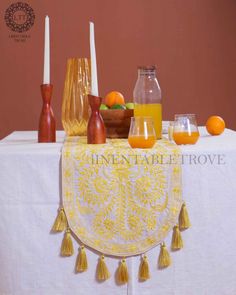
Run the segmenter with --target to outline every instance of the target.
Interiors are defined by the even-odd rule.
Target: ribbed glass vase
[[[67,62],[67,68],[65,81],[64,88],[62,108],[62,121],[63,127],[67,135],[72,136],[86,135],[87,129],[87,125],[89,118],[90,114],[90,110],[87,96],[90,90],[91,77],[90,74],[90,64],[88,58],[70,58]]]

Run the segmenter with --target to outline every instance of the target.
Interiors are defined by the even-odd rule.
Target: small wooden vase
[[[99,110],[102,100],[102,98],[96,96],[90,95],[88,95],[88,101],[91,108],[91,115],[88,122],[87,133],[87,143],[90,144],[102,144],[106,143],[106,135],[105,126],[101,115]]]
[[[41,143],[55,142],[56,140],[56,127],[54,115],[50,104],[52,95],[53,85],[51,84],[44,84],[42,85],[41,86],[41,92],[43,100],[43,105],[39,121],[38,138],[38,142]]]

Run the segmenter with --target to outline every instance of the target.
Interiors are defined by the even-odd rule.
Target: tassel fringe
[[[172,242],[171,246],[172,250],[178,250],[182,248],[183,248],[183,242],[179,228],[179,226],[177,225],[175,226],[174,226],[172,238]]]
[[[148,262],[147,257],[145,254],[142,258],[139,269],[139,280],[144,281],[148,280],[150,277],[149,266]]]
[[[125,258],[124,257],[121,261],[117,271],[117,280],[119,284],[123,284],[127,283],[129,279],[128,270]]]
[[[87,258],[84,245],[82,245],[79,250],[79,252],[77,258],[76,268],[76,272],[83,272],[87,270],[88,268]]]
[[[162,269],[167,267],[171,265],[171,258],[166,246],[165,243],[162,243],[160,247],[160,251],[158,261],[158,265],[159,269]]]
[[[61,247],[61,256],[69,256],[73,255],[74,251],[73,247],[73,243],[72,241],[70,229],[67,229],[64,236]]]
[[[53,225],[52,230],[54,232],[61,232],[66,229],[61,246],[61,256],[70,256],[74,253],[72,237],[71,236],[71,231],[68,227],[67,219],[65,213],[64,208],[60,208],[60,209]],[[188,213],[185,202],[182,205],[181,210],[179,216],[179,225],[175,225],[173,229],[171,248],[173,250],[178,250],[183,248],[183,242],[180,230],[188,229],[191,226]],[[75,270],[77,273],[86,271],[88,269],[88,265],[86,253],[84,245],[79,248],[79,252],[77,258]],[[160,246],[160,251],[158,259],[158,265],[159,269],[165,268],[171,265],[171,258],[166,246],[164,242]],[[110,274],[106,264],[104,255],[101,255],[98,262],[97,267],[97,279],[100,281],[104,281],[110,278]],[[117,282],[120,284],[125,284],[129,282],[129,278],[128,270],[125,257],[121,261],[117,270]],[[150,277],[150,273],[148,261],[147,256],[143,255],[140,265],[139,270],[139,280],[144,281],[148,280]]]
[[[100,281],[104,281],[108,279],[109,277],[110,279],[110,274],[105,262],[105,258],[104,255],[101,255],[101,257],[99,259],[97,267],[97,279]]]
[[[183,202],[179,216],[179,226],[180,230],[184,230],[189,228],[191,226],[188,213],[186,206],[185,202],[184,204]]]
[[[61,232],[65,230],[67,226],[67,221],[66,216],[64,210],[64,208],[60,208],[60,209],[53,225],[52,230],[54,232]]]

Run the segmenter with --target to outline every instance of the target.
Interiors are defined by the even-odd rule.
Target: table
[[[200,128],[201,138],[195,146],[181,146],[185,161],[183,168],[183,194],[186,201],[191,219],[192,227],[183,233],[185,246],[183,250],[171,254],[173,262],[172,266],[164,270],[157,270],[157,260],[159,252],[159,247],[152,249],[148,254],[151,275],[151,279],[145,282],[138,282],[138,269],[140,257],[127,258],[127,263],[131,278],[128,284],[123,286],[117,286],[113,275],[118,265],[118,259],[106,258],[112,277],[103,283],[96,282],[95,271],[98,257],[96,253],[87,250],[89,268],[87,272],[80,274],[74,274],[75,256],[64,258],[58,257],[63,234],[51,234],[50,230],[56,215],[60,194],[60,161],[62,144],[64,139],[64,131],[57,132],[57,144],[37,144],[37,132],[14,132],[0,142],[0,202],[1,206],[0,223],[0,295],[63,295],[74,294],[84,295],[91,294],[104,295],[108,294],[117,295],[127,294],[148,295],[236,295],[236,282],[235,278],[236,270],[236,176],[236,132],[226,129],[223,135],[214,137],[208,136],[204,128]],[[170,234],[166,242],[170,246]]]

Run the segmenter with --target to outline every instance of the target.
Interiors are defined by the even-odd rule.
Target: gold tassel
[[[73,247],[73,243],[72,241],[70,229],[67,229],[64,235],[64,236],[61,247],[61,256],[69,256],[73,255],[74,251]]]
[[[145,254],[142,258],[142,260],[140,264],[139,271],[139,280],[144,281],[148,280],[150,277],[149,267],[147,257]]]
[[[171,246],[172,250],[178,250],[182,248],[183,248],[183,242],[179,228],[179,226],[177,225],[175,226],[174,226],[172,238],[172,242]]]
[[[189,228],[191,226],[188,213],[186,206],[185,202],[184,204],[183,202],[179,216],[179,226],[180,230],[184,230]]]
[[[103,281],[107,280],[110,276],[110,274],[105,262],[105,258],[104,255],[100,255],[102,256],[100,257],[97,265],[97,278],[99,281]]]
[[[121,261],[117,271],[117,280],[119,284],[124,284],[128,282],[129,278],[127,266],[125,258],[124,257]]]
[[[87,270],[88,269],[87,258],[84,245],[82,245],[79,250],[79,253],[77,257],[76,270],[76,272],[83,272]]]
[[[64,208],[60,208],[60,209],[56,218],[53,226],[52,229],[53,232],[61,232],[65,230],[67,226],[67,221],[66,216],[64,210]]]
[[[158,266],[160,269],[165,268],[171,265],[171,258],[166,246],[164,242],[163,242],[160,247],[160,251],[158,261]]]

